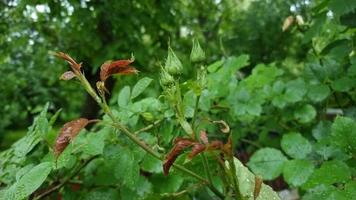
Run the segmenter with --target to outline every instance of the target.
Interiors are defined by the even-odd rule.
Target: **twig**
[[[138,134],[138,133],[146,131],[152,128],[161,122],[163,120],[158,120],[149,125],[134,132],[134,134]]]

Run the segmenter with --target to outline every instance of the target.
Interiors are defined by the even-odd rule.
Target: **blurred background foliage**
[[[172,46],[180,56],[190,51],[191,40],[192,36],[198,37],[204,45],[210,61],[233,55],[244,53],[249,54],[251,58],[251,65],[262,62],[282,62],[286,56],[290,56],[294,59],[303,59],[305,52],[299,43],[300,36],[282,32],[281,28],[284,18],[293,12],[303,14],[309,7],[310,1],[281,0],[271,1],[238,1],[234,0],[218,1],[183,0],[177,1],[144,0],[126,1],[102,1],[98,0],[84,1],[36,1],[17,0],[13,1],[0,1],[0,46],[1,50],[0,61],[0,72],[3,76],[0,80],[0,115],[2,119],[0,123],[0,129],[16,129],[28,126],[32,118],[47,101],[52,102],[50,109],[55,110],[66,107],[61,116],[62,120],[67,120],[79,116],[95,117],[98,111],[90,98],[85,96],[82,90],[77,90],[77,84],[64,84],[57,79],[64,68],[47,53],[51,51],[61,51],[69,53],[84,64],[87,77],[94,83],[97,76],[97,70],[104,61],[108,60],[129,58],[132,52],[136,59],[135,65],[141,72],[156,76],[159,69],[159,63],[164,62],[168,41],[172,41]],[[108,87],[112,91],[116,82],[112,79]],[[189,66],[187,66],[185,75],[189,75]],[[124,84],[116,84],[118,88]],[[114,97],[117,90],[113,90]]]

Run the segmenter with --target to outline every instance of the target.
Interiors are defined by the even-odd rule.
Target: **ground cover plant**
[[[256,55],[243,53],[213,57],[208,52],[211,45],[200,37],[191,37],[188,51],[176,51],[177,41],[171,39],[164,57],[160,58],[152,74],[142,72],[145,66],[138,62],[134,51],[131,56],[104,62],[97,68],[98,72],[94,78],[89,75],[85,60],[72,56],[72,52],[50,52],[47,56],[58,61],[51,62],[67,68],[60,73],[57,66],[47,66],[56,69],[51,76],[59,77],[61,84],[75,92],[86,92],[100,108],[98,117],[74,117],[64,122],[58,121],[67,107],[56,110],[50,109],[53,103],[47,103],[33,121],[25,136],[0,153],[0,199],[192,199],[253,199],[261,200],[284,199],[282,191],[296,191],[298,198],[303,200],[324,199],[354,199],[356,194],[355,170],[356,136],[356,118],[355,111],[356,91],[355,18],[356,2],[329,0],[313,2],[310,11],[304,17],[298,13],[285,16],[279,27],[281,33],[293,35],[290,48],[292,53],[304,56],[290,56],[281,60],[256,63]],[[118,87],[111,88],[110,83],[114,78],[117,82]],[[72,95],[72,102],[84,97]],[[60,123],[60,128],[53,126]]]

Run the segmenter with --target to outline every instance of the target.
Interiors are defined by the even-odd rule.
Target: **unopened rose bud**
[[[154,121],[154,117],[152,113],[149,112],[145,112],[140,115],[147,121],[150,122]]]
[[[165,68],[170,75],[178,75],[182,73],[183,67],[182,63],[181,62],[174,52],[170,46],[168,49],[168,54],[167,59],[165,64]]]
[[[193,40],[193,45],[192,50],[190,56],[191,63],[192,62],[200,62],[204,61],[206,57],[205,58],[205,53],[201,47],[198,40],[195,37]]]

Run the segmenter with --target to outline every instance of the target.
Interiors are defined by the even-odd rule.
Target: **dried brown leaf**
[[[101,81],[103,82],[110,76],[114,74],[123,74],[123,75],[127,74],[131,74],[139,72],[133,67],[128,65],[135,61],[132,59],[128,59],[130,60],[119,60],[111,62],[111,61],[106,62],[101,66],[100,77]]]
[[[73,78],[77,76],[71,71],[67,71],[63,73],[60,78],[61,80],[65,80],[65,81],[73,79]]]
[[[174,162],[184,149],[189,147],[194,144],[194,141],[190,140],[192,139],[177,138],[174,142],[174,146],[170,152],[167,155],[163,165],[163,169],[164,175],[168,175],[170,169]]]
[[[211,142],[208,147],[208,150],[214,150],[221,149],[223,146],[224,145],[223,142],[222,142],[218,140],[215,140]]]
[[[72,139],[77,136],[82,129],[89,123],[89,120],[85,118],[79,118],[79,119],[68,122],[62,127],[58,136],[55,143],[54,149],[54,153],[56,157],[60,157],[59,156],[65,149],[69,144]]]
[[[197,143],[196,142],[193,146],[191,151],[189,155],[188,154],[188,159],[190,160],[200,153],[203,152],[206,148],[207,147],[203,144]]]
[[[55,53],[54,54],[54,55],[68,62],[71,66],[73,70],[75,70],[80,71],[81,65],[81,63],[78,64],[74,59],[69,56],[69,55],[62,52],[57,52]]]

